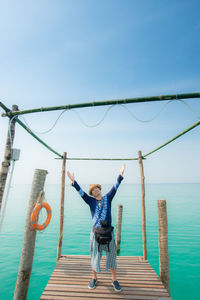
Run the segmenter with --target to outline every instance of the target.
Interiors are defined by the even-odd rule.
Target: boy
[[[112,220],[111,213],[111,206],[112,200],[120,184],[123,179],[123,174],[125,169],[125,165],[124,163],[121,169],[120,168],[120,173],[117,179],[117,182],[107,194],[103,196],[101,194],[101,185],[97,184],[90,184],[89,189],[89,195],[84,192],[75,180],[74,175],[68,171],[67,174],[72,182],[72,186],[78,191],[80,195],[83,199],[90,207],[93,223],[93,227],[91,231],[90,238],[91,263],[92,267],[92,278],[89,283],[88,288],[93,289],[96,287],[97,281],[97,272],[101,272],[100,266],[100,262],[102,255],[102,250],[106,251],[106,270],[110,269],[112,273],[112,283],[115,291],[119,292],[122,290],[116,277],[116,267],[117,269],[116,260],[116,246],[114,237],[113,228],[111,225]],[[111,229],[111,240],[108,245],[101,245],[96,241],[95,236],[95,231],[97,231],[97,228],[101,228],[103,227]]]

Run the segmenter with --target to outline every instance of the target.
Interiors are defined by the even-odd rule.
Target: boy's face
[[[101,191],[98,187],[94,187],[92,190],[92,194],[95,198],[101,195]]]

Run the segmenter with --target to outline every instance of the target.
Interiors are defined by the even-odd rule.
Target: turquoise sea
[[[171,295],[174,300],[181,300],[200,299],[200,183],[174,184],[146,184],[146,210],[147,232],[147,252],[148,260],[159,276],[158,230],[157,199],[167,199],[168,227],[170,270],[170,279]],[[26,214],[31,189],[31,185],[13,185],[9,197],[4,222],[0,236],[0,300],[8,300],[13,298],[22,247]],[[35,300],[39,299],[55,266],[56,262],[59,222],[60,185],[45,185],[46,201],[51,205],[53,212],[52,221],[45,231],[37,234],[35,253],[28,295],[27,300]],[[112,208],[113,225],[116,225],[116,210],[119,203],[123,204],[123,217],[121,251],[120,255],[131,255],[135,256],[142,255],[141,209],[141,196],[140,185],[135,184],[131,185],[122,183],[113,201]],[[91,218],[89,208],[72,187],[67,185],[66,189],[63,245],[62,254],[89,254],[89,236],[91,225]],[[111,185],[103,185],[103,194],[110,190]],[[43,211],[40,223],[46,217]],[[88,190],[88,186],[83,184],[82,189]]]

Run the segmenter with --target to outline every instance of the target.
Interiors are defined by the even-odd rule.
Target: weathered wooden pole
[[[160,278],[170,295],[170,287],[169,268],[169,263],[168,244],[168,232],[167,215],[166,204],[166,200],[159,200],[157,201],[158,207],[158,213],[159,233],[159,260]]]
[[[62,168],[61,185],[61,190],[60,207],[60,215],[59,232],[58,246],[57,251],[57,261],[60,258],[62,249],[63,232],[64,216],[64,207],[65,189],[65,174],[66,162],[67,154],[65,151],[63,154]]]
[[[13,300],[25,300],[27,296],[30,278],[35,247],[36,231],[31,225],[30,220],[33,209],[37,201],[38,196],[39,196],[41,191],[43,191],[45,181],[47,173],[47,170],[36,169],[34,175],[30,197],[26,220],[23,245],[22,250],[20,264],[16,284],[14,296]]]
[[[117,255],[120,251],[121,235],[122,218],[123,206],[123,205],[119,204],[121,205],[118,205],[117,210],[117,217],[116,232],[116,241],[117,251]]]
[[[147,260],[147,250],[146,233],[146,220],[145,203],[145,181],[143,165],[142,156],[142,152],[140,151],[138,151],[140,169],[141,177],[141,195],[142,213],[142,227],[143,245],[143,256],[144,260]]]
[[[2,163],[0,174],[0,212],[1,210],[1,209],[3,198],[6,182],[10,164],[12,153],[12,146],[14,138],[15,132],[15,124],[16,122],[15,117],[10,124],[10,120],[9,123],[7,138],[6,145],[4,155],[4,159]],[[18,110],[18,106],[17,105],[13,105],[12,107],[12,111],[16,111]]]

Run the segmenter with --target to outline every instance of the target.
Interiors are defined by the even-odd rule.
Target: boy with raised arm
[[[89,184],[89,195],[84,192],[76,181],[75,182],[74,174],[71,174],[68,170],[67,174],[72,182],[72,186],[77,190],[85,202],[89,205],[93,221],[93,225],[90,236],[90,248],[91,256],[92,274],[92,278],[89,283],[88,288],[93,289],[96,287],[97,281],[97,272],[101,272],[100,266],[100,262],[102,255],[103,249],[106,253],[106,271],[111,270],[112,274],[112,283],[115,291],[120,292],[121,288],[119,282],[117,281],[116,274],[117,265],[116,264],[116,246],[113,229],[111,225],[112,221],[111,212],[111,206],[112,200],[120,184],[123,179],[123,174],[125,169],[125,163],[120,170],[120,173],[115,184],[112,188],[106,195],[102,196],[101,193],[101,184]]]

